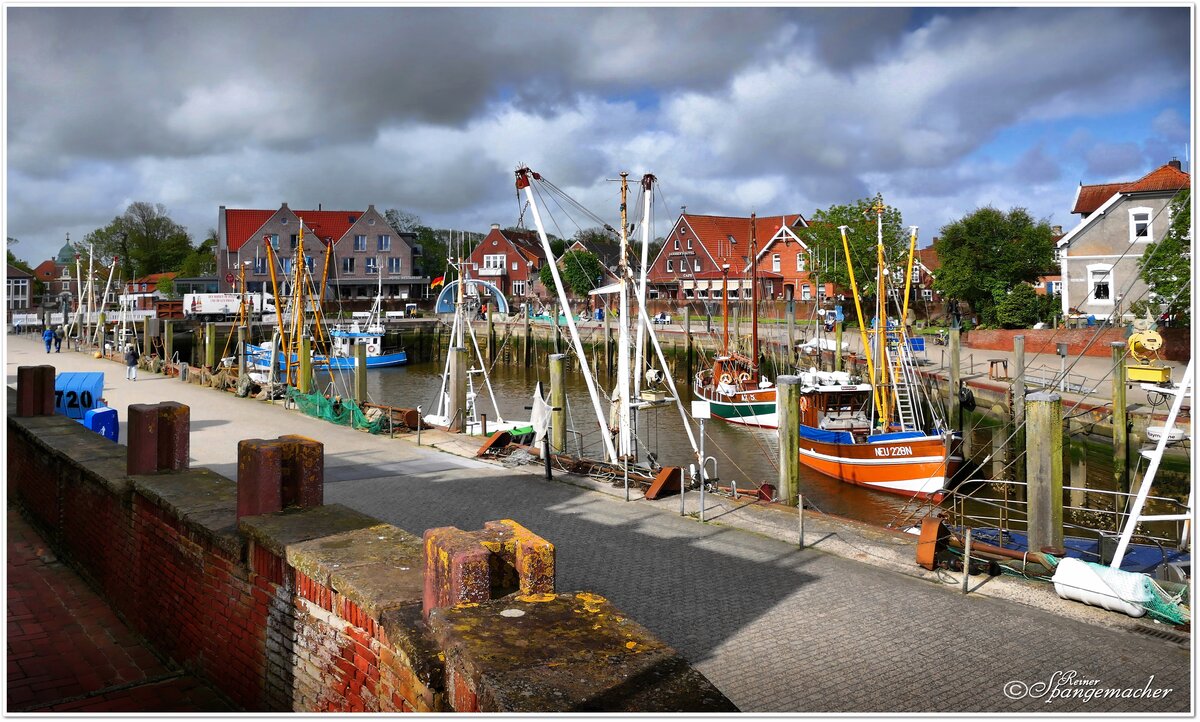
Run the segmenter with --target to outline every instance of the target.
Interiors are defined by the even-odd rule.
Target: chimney
[[[491,229],[494,230],[499,230],[500,228],[500,224],[496,223],[492,223],[494,224],[491,224]]]
[[[1173,168],[1177,170],[1182,170],[1181,165],[1181,161],[1177,158],[1172,158],[1168,165]]]
[[[1063,235],[1063,227],[1060,225],[1053,225],[1052,228],[1052,234],[1058,236]]]
[[[318,206],[318,211],[321,211],[322,209],[322,205],[319,201]]]

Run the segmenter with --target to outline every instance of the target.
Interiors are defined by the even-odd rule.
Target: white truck
[[[242,296],[237,293],[189,293],[183,295],[183,313],[185,318],[207,321],[237,320]],[[245,299],[248,305],[248,310],[254,319],[273,321],[276,313],[276,308],[273,296],[264,292],[246,293]]]

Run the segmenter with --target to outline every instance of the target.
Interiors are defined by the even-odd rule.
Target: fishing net
[[[352,399],[329,399],[319,393],[303,394],[293,387],[288,389],[288,399],[304,414],[340,425],[377,434],[389,431],[389,419],[384,413],[371,420]]]

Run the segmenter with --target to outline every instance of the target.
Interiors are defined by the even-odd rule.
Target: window
[[[514,261],[511,265],[511,270],[513,271],[517,271],[518,269],[518,262]]]
[[[379,273],[378,259],[371,257],[365,258],[365,273],[369,275],[375,275]]]
[[[676,238],[673,243],[673,250],[680,250],[680,243],[678,238]]]
[[[501,270],[505,267],[506,258],[506,254],[486,254],[484,258],[483,268]]]
[[[690,288],[686,288],[688,289],[684,289],[684,299],[690,299],[694,298],[694,290]]]
[[[23,278],[10,278],[7,283],[8,287],[8,309],[23,309],[28,307],[29,283],[29,279]]]
[[[1149,242],[1152,238],[1153,234],[1152,223],[1152,209],[1145,207],[1134,208],[1129,210],[1130,222],[1130,243],[1137,242]]]
[[[526,292],[526,281],[513,281],[512,286],[512,291],[513,295],[518,296],[524,296]]]
[[[312,256],[305,255],[304,260],[307,271],[310,273],[312,273],[314,269],[314,260]]]
[[[692,239],[689,238],[687,241],[687,249],[692,251],[693,247]]]
[[[390,244],[391,240],[390,235],[382,234],[377,236],[377,251],[390,251]]]
[[[911,275],[911,282],[915,284],[920,283],[920,267],[913,267]]]
[[[810,284],[803,284],[801,287],[801,301],[811,301],[812,297],[812,290]]]
[[[693,264],[693,272],[698,273],[701,271],[701,259],[694,259]]]
[[[1087,267],[1089,283],[1089,298],[1093,303],[1112,305],[1111,286],[1113,280],[1111,266],[1104,264],[1094,264]]]
[[[772,271],[777,273],[781,271],[781,255],[777,253],[772,255]]]
[[[1052,250],[1054,263],[1061,263],[1062,253],[1062,249],[1056,246]]]
[[[342,258],[342,266],[341,271],[346,274],[355,274],[355,258],[352,257]]]
[[[930,303],[933,299],[933,290],[927,288],[922,290],[922,300]]]
[[[290,239],[290,248],[294,250],[298,247],[298,234],[291,234]]]
[[[825,301],[827,296],[825,286],[820,284],[818,287],[818,301],[823,304]]]
[[[289,275],[292,271],[292,258],[286,258],[282,260],[282,266],[284,275]]]
[[[707,299],[709,295],[707,289],[697,289],[697,298],[703,299]]]
[[[270,244],[273,250],[279,250],[279,234],[270,234]]]
[[[366,235],[356,235],[354,239],[353,251],[367,251],[367,239]]]
[[[666,262],[666,272],[674,272],[674,261],[669,258]],[[678,242],[676,240],[676,246],[678,246]]]
[[[710,296],[714,299],[722,299],[722,289],[713,289]]]
[[[800,272],[804,271],[804,255],[798,252],[796,256],[796,271]]]
[[[348,221],[351,225],[357,221],[357,217],[353,215],[349,215],[348,217]]]
[[[280,224],[283,225],[287,225],[289,221],[288,217],[283,215],[280,219]]]
[[[387,266],[389,274],[400,274],[402,271],[402,259],[398,257],[390,257],[386,260],[388,261]]]

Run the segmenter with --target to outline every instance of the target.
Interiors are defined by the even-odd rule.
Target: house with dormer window
[[[720,300],[726,291],[730,300],[750,299],[751,247],[750,218],[704,215],[683,213],[678,218],[647,273],[647,292],[649,297],[684,301],[697,300]],[[793,232],[781,233],[782,229],[807,226],[800,213],[777,216],[762,216],[755,219],[754,233],[758,258],[759,298],[782,298],[787,283],[784,268],[795,268],[800,245]],[[782,243],[773,251],[766,251],[776,238],[789,235],[796,244],[785,250],[788,244]],[[779,255],[778,270],[775,269],[775,255]]]
[[[546,258],[537,232],[512,229],[501,229],[500,225],[494,223],[487,234],[472,251],[467,260],[470,275],[492,282],[509,300],[520,304],[520,299],[543,294],[538,279],[538,272],[544,264]]]
[[[1060,286],[1064,315],[1093,316],[1118,322],[1129,315],[1129,306],[1132,301],[1145,297],[1148,289],[1139,277],[1138,263],[1148,246],[1164,237],[1170,225],[1170,206],[1181,190],[1190,188],[1190,174],[1184,172],[1178,160],[1173,160],[1135,181],[1079,186],[1072,213],[1080,215],[1080,223],[1056,242],[1056,251],[1061,267]]]
[[[293,210],[285,203],[277,210],[228,209],[222,205],[219,210],[217,260],[220,291],[237,291],[239,268],[244,269],[248,291],[272,290],[270,259],[274,259],[275,282],[283,294],[289,281],[286,277],[302,261],[318,281],[323,275],[326,279],[326,292],[338,299],[374,299],[382,279],[383,298],[414,299],[427,297],[430,278],[415,271],[414,258],[418,255],[415,233],[396,233],[372,204],[365,211]],[[325,269],[327,250],[329,267]],[[303,260],[299,251],[303,243]]]

